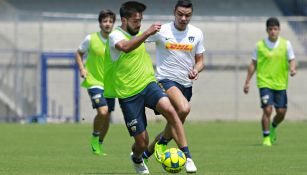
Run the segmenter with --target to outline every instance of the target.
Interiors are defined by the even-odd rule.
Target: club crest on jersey
[[[195,39],[195,37],[193,36],[189,36],[188,38],[190,43],[193,43]]]

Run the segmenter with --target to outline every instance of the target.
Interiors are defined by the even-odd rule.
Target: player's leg
[[[273,102],[273,94],[271,89],[265,88],[261,88],[260,91],[261,102],[261,106],[263,110],[262,119],[261,121],[262,127],[263,140],[262,145],[265,146],[271,146],[272,144],[270,138],[270,120],[272,112],[273,106],[272,108]]]
[[[156,110],[164,116],[167,121],[168,129],[169,130],[164,130],[163,135],[162,137],[167,138],[173,138],[175,141],[177,145],[185,154],[187,158],[187,162],[186,167],[187,172],[196,172],[197,170],[196,166],[191,158],[187,143],[187,141],[184,130],[183,125],[176,111],[172,105],[170,101],[163,92],[161,88],[155,83],[150,83],[146,88],[145,102],[146,106],[152,109]],[[166,148],[166,146],[162,146],[158,147],[156,143],[155,150],[155,155],[158,161],[162,161],[162,154]]]
[[[142,157],[142,153],[147,149],[149,140],[148,135],[146,130],[147,124],[147,122],[145,114],[144,97],[143,92],[131,97],[123,99],[119,99],[119,101],[127,128],[129,132],[130,136],[134,137],[135,141],[135,142],[132,146],[132,151],[130,155],[131,160],[135,169],[136,173],[144,174],[148,174],[150,172],[149,171]]]
[[[191,107],[189,103],[190,100],[192,95],[192,87],[186,88],[178,83],[167,79],[166,79],[159,81],[168,96],[178,115],[183,123],[185,123],[184,122],[190,111]]]
[[[276,133],[276,129],[279,124],[283,121],[286,115],[287,109],[287,95],[286,90],[281,90],[283,91],[274,91],[274,100],[276,112],[276,114],[273,119],[270,129],[270,133],[271,141],[274,142],[275,142],[277,138]]]
[[[134,136],[135,143],[132,146],[132,151],[130,155],[131,160],[135,169],[136,173],[141,174],[149,174],[149,170],[142,157],[142,154],[146,149],[148,145],[149,141],[148,134],[146,130],[141,133]]]
[[[106,135],[109,129],[110,118],[110,113],[108,111],[108,106],[102,106],[97,109],[97,114],[94,121],[94,134],[98,128],[99,134],[100,132],[99,139],[99,143],[102,155],[106,155],[103,148],[103,143]]]
[[[189,100],[191,99],[192,93],[192,87],[188,88],[186,88],[179,84],[173,81],[166,79],[159,81],[159,84],[161,88],[165,91],[168,96],[178,115],[183,123],[184,123],[185,120],[190,111],[190,107]],[[143,156],[146,160],[153,154],[155,145],[158,141],[159,146],[160,144],[162,148],[160,149],[166,148],[166,146],[171,139],[171,134],[166,134],[167,137],[169,137],[169,138],[165,138],[162,136],[163,132],[158,134],[153,142],[149,145],[148,149],[144,152]]]
[[[107,133],[109,128],[110,123],[110,119],[111,113],[113,110],[114,112],[115,100],[114,98],[106,98],[101,100],[105,101],[104,103],[108,104],[106,105],[108,106],[103,106],[97,109],[98,117],[99,115],[99,120],[102,120],[96,123],[98,123],[98,129],[99,127],[101,128],[100,133],[100,143],[102,144]]]
[[[162,137],[167,138],[168,138],[172,137],[175,141],[180,149],[184,152],[187,158],[186,165],[185,163],[186,172],[191,173],[193,173],[197,171],[197,169],[191,157],[187,143],[184,130],[182,123],[170,102],[167,97],[162,97],[164,98],[161,98],[157,105],[157,110],[165,117],[167,121],[167,125],[166,126],[163,134]],[[155,146],[155,154],[158,161],[160,158],[159,154],[163,154],[162,153],[158,151],[161,150],[161,144],[156,143]]]
[[[91,88],[93,89],[88,89],[88,92],[92,102],[92,106],[97,112],[93,122],[93,131],[91,140],[91,144],[92,152],[97,155],[101,155],[104,154],[102,150],[102,141],[104,137],[105,136],[109,126],[108,123],[108,108],[106,100],[103,96],[103,90],[98,88]]]

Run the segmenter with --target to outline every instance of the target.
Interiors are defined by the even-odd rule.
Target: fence
[[[45,112],[50,121],[74,121],[73,119],[63,120],[66,116],[77,117],[74,109],[79,108],[81,118],[87,121],[93,120],[94,112],[91,108],[89,97],[84,89],[80,89],[80,106],[75,106],[73,93],[75,89],[73,71],[69,65],[73,63],[66,59],[57,59],[51,70],[46,71],[47,76],[53,77],[48,80],[48,93],[46,97],[48,112],[44,111],[44,104],[42,104],[41,85],[42,76],[40,72],[42,63],[40,58],[43,52],[60,53],[74,52],[87,33],[99,30],[95,15],[89,14],[79,14],[47,13],[39,14],[11,11],[6,10],[5,15],[0,16],[0,62],[1,66],[0,73],[0,121],[26,121]],[[201,74],[199,80],[194,82],[193,91],[191,120],[254,120],[259,118],[260,113],[258,93],[254,83],[249,96],[243,95],[242,88],[246,73],[246,67],[250,61],[251,53],[255,46],[256,41],[266,36],[264,23],[267,17],[210,17],[194,16],[191,23],[203,30],[205,36],[206,58],[206,69]],[[297,77],[290,79],[289,92],[289,119],[307,119],[307,110],[304,106],[307,102],[307,79],[303,76],[307,73],[306,64],[306,42],[307,38],[306,29],[299,24],[307,22],[307,17],[279,17],[281,21],[282,36],[286,37],[292,42],[296,55],[299,69]],[[154,21],[168,22],[173,20],[172,16],[145,16],[142,29],[146,29]],[[118,105],[114,114],[114,121],[123,121]],[[149,44],[147,47],[154,61],[155,53],[155,47]],[[290,21],[298,25],[289,26]]]

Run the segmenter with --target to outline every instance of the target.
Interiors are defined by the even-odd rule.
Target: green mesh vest
[[[104,64],[105,66],[104,96],[108,98],[125,98],[130,97],[139,93],[150,83],[156,81],[154,74],[153,66],[150,57],[145,48],[144,42],[135,50],[128,52],[130,53],[121,52],[118,59],[115,61],[113,61],[110,55],[109,44],[109,40],[107,40]],[[118,27],[112,32],[120,32],[124,34],[127,40],[131,40],[131,36]],[[136,34],[139,36],[141,33]]]
[[[85,65],[85,69],[86,69],[88,73],[86,77],[82,83],[82,87],[88,88],[92,86],[99,86],[103,87],[105,85],[103,84],[104,78],[104,65],[103,67],[104,61],[105,43],[103,43],[100,37],[100,32],[96,32],[91,34],[88,52],[87,59]]]
[[[265,45],[265,40],[262,40],[257,43],[258,54],[257,63],[257,84],[258,88],[269,88],[275,90],[283,90],[287,89],[288,83],[288,74],[289,70],[288,66],[289,66],[287,55],[287,40],[283,38],[279,37],[279,43],[277,47],[272,49],[268,48],[266,44]]]

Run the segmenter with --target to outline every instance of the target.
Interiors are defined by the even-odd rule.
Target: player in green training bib
[[[150,57],[145,48],[144,42],[147,38],[160,30],[161,25],[157,23],[152,25],[143,33],[140,32],[141,22],[143,17],[142,12],[147,8],[144,4],[134,1],[129,1],[121,5],[120,12],[121,22],[121,26],[117,27],[109,36],[106,47],[105,60],[105,91],[104,93],[105,97],[118,98],[128,131],[135,141],[132,146],[132,150],[130,157],[136,173],[143,174],[149,174],[149,170],[142,157],[142,153],[147,149],[149,140],[148,135],[146,130],[147,122],[145,111],[145,106],[162,114],[166,119],[171,129],[173,137],[180,149],[188,150],[186,138],[182,124],[175,110],[167,96],[157,84],[154,74],[153,66]],[[162,157],[161,153],[157,153]]]
[[[110,117],[111,112],[114,111],[115,99],[113,98],[106,98],[103,96],[104,86],[104,67],[105,47],[108,36],[111,31],[112,31],[116,17],[115,13],[109,10],[102,10],[99,15],[98,20],[101,31],[92,33],[87,36],[84,41],[80,45],[76,54],[76,61],[78,65],[80,72],[81,77],[84,78],[82,83],[82,87],[86,88],[91,99],[93,108],[97,110],[97,114],[94,119],[92,136],[91,143],[92,152],[97,155],[105,155],[102,145],[104,138],[106,135],[109,127]],[[87,57],[86,62],[84,67],[82,60],[83,56],[87,52]]]
[[[257,72],[257,87],[259,88],[262,110],[263,108],[262,123],[263,138],[262,145],[265,146],[271,146],[276,140],[276,127],[284,120],[287,109],[287,92],[286,92],[288,85],[288,75],[293,76],[296,74],[296,67],[295,56],[290,41],[286,40],[285,38],[279,37],[280,29],[280,25],[278,19],[273,16],[266,21],[266,29],[269,37],[259,41],[253,54],[252,61],[249,66],[246,80],[243,89],[245,94],[249,93],[250,81],[255,71]],[[275,107],[276,113],[271,124],[270,123],[270,119],[272,114],[273,106]]]

